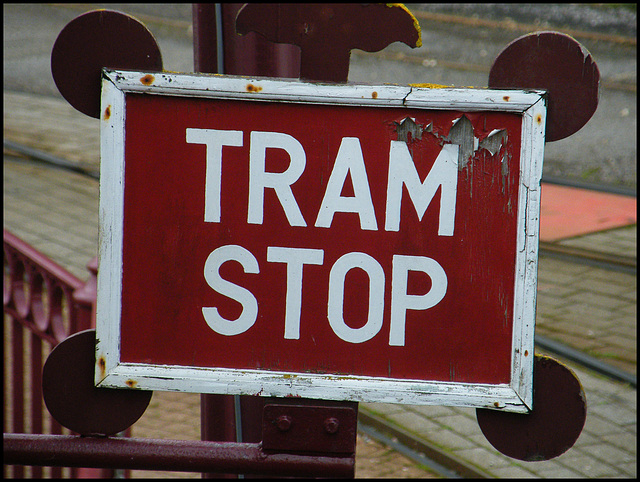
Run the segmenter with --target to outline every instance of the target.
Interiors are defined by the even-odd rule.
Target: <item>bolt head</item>
[[[332,418],[327,418],[324,422],[324,428],[327,433],[332,434],[336,433],[338,431],[339,427],[339,420],[334,417],[330,417]]]
[[[280,415],[275,421],[275,423],[279,431],[285,432],[287,431],[291,428],[292,422],[292,418],[286,415]]]

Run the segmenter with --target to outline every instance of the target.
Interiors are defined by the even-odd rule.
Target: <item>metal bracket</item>
[[[355,454],[356,442],[357,412],[354,408],[348,407],[278,404],[269,404],[264,406],[263,417],[263,450],[267,451],[290,452],[321,452],[325,454]]]

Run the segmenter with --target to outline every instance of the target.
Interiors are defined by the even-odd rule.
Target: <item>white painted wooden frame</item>
[[[494,408],[515,412],[526,412],[532,408],[533,388],[533,363],[539,233],[540,195],[546,116],[546,102],[543,91],[501,90],[444,88],[439,89],[392,85],[321,84],[290,80],[197,74],[154,73],[104,70],[102,85],[100,209],[99,214],[100,232],[99,245],[100,267],[98,275],[96,368],[96,385],[101,387],[126,388],[135,385],[136,389],[228,394],[258,394],[275,397],[298,396],[307,398],[413,404],[449,405]],[[296,103],[380,107],[401,107],[436,110],[511,112],[522,115],[515,291],[511,375],[510,384],[479,384],[371,377],[141,364],[120,362],[120,340],[122,269],[125,123],[125,97],[127,93],[144,93],[156,95]]]

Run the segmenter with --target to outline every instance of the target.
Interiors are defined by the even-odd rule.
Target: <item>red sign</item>
[[[294,82],[223,77],[108,72],[103,89],[104,118],[101,200],[102,225],[98,317],[99,354],[104,352],[105,362],[96,377],[101,384],[142,388],[326,398],[486,405],[493,403],[523,411],[528,388],[513,376],[529,372],[533,354],[533,321],[535,302],[535,252],[537,248],[536,169],[543,141],[545,107],[539,92],[455,91],[377,86],[323,86]],[[445,94],[454,101],[448,109],[438,103]],[[447,401],[446,391],[452,387],[462,390]],[[402,396],[392,383],[406,380]],[[152,372],[171,381],[158,384]],[[488,396],[479,386],[496,387]],[[480,109],[483,101],[493,109]]]

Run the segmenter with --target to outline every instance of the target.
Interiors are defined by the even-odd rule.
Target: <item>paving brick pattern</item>
[[[588,414],[585,427],[577,443],[571,450],[551,461],[526,463],[504,457],[490,446],[477,426],[474,409],[456,407],[427,407],[361,403],[361,408],[378,414],[496,477],[636,477],[636,390],[568,363],[578,376],[587,396]],[[540,257],[537,332],[593,354],[631,372],[636,373],[636,276]],[[4,226],[82,279],[87,279],[86,263],[97,254],[98,182],[71,172],[47,167],[5,152],[3,204]],[[4,137],[86,165],[96,165],[98,148],[97,124],[72,110],[63,101],[4,92]],[[155,393],[150,408],[134,426],[134,436],[160,438],[199,438],[199,395],[167,393]],[[359,437],[357,462],[357,477],[428,477],[429,473],[395,453],[364,437]],[[568,241],[586,248],[597,244],[635,256],[635,231],[635,227],[591,235]],[[183,474],[140,472],[134,476],[188,476]]]
[[[608,254],[619,255],[633,258],[637,258],[637,225],[633,225],[627,227],[595,233],[583,236],[578,236],[573,238],[562,240],[558,244],[576,248],[589,249]]]
[[[636,328],[637,280],[636,275],[614,272],[600,268],[568,262],[542,256],[539,261],[537,314],[536,319],[536,333],[543,335],[581,350],[623,370],[635,374],[637,361],[637,332]]]

